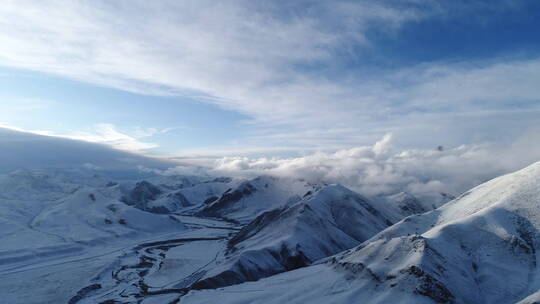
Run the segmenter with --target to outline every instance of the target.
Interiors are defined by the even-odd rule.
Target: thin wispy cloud
[[[369,52],[377,52],[376,35],[399,36],[401,31],[411,25],[435,18],[447,20],[477,16],[480,23],[489,23],[489,14],[498,11],[519,10],[523,1],[468,4],[458,1],[451,3],[432,1],[379,2],[357,1],[278,3],[254,3],[250,1],[161,1],[157,2],[137,1],[71,1],[7,1],[0,9],[0,65],[35,70],[138,93],[189,97],[246,115],[247,136],[223,149],[230,150],[232,145],[247,150],[282,147],[306,150],[349,147],[372,141],[387,132],[395,132],[404,141],[425,137],[424,146],[437,144],[428,137],[446,138],[450,144],[490,139],[494,131],[476,129],[462,120],[464,115],[471,116],[480,123],[489,124],[517,108],[538,111],[540,60],[538,56],[518,57],[508,56],[469,60],[435,61],[390,68],[365,67]],[[523,125],[510,126],[507,131],[510,137],[525,125],[535,122],[529,115],[516,115]],[[135,145],[136,151],[151,148],[151,144]],[[102,129],[105,137],[122,137]],[[358,65],[354,69],[343,68],[351,64]],[[476,138],[467,138],[473,129]]]

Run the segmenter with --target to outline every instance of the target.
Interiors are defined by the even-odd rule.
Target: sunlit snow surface
[[[18,170],[0,176],[0,294],[2,303],[235,303],[509,303],[529,304],[539,300],[540,279],[537,264],[540,244],[540,162],[515,173],[500,177],[477,187],[435,210],[402,218],[421,209],[413,197],[399,195],[381,200],[366,198],[339,185],[311,184],[301,180],[261,177],[250,180],[185,176],[119,180],[87,171],[34,171]]]
[[[432,303],[536,303],[540,286],[539,272],[537,266],[540,236],[540,162],[518,172],[500,177],[475,188],[437,210],[420,215],[409,217],[381,232],[357,247],[323,261],[319,264],[267,278],[256,282],[227,287],[219,290],[194,291],[183,297],[183,303],[212,303],[212,298],[219,295],[221,303]]]

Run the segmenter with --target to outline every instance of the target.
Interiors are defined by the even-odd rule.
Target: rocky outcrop
[[[125,196],[120,200],[127,204],[143,210],[147,209],[146,208],[146,204],[150,201],[157,199],[162,192],[158,187],[154,185],[147,181],[142,181],[137,183],[133,189]]]

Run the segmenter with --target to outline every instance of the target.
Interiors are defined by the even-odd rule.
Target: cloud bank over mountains
[[[479,1],[474,4],[463,1],[336,1],[328,2],[312,1],[257,3],[250,1],[90,1],[6,1],[0,8],[0,46],[0,66],[36,71],[141,94],[185,97],[245,115],[241,136],[222,146],[189,147],[168,153],[200,166],[152,166],[143,161],[132,161],[130,165],[163,174],[186,172],[201,174],[247,176],[266,174],[316,179],[345,185],[370,195],[386,194],[402,189],[422,196],[442,191],[455,194],[494,176],[521,168],[540,157],[540,101],[540,58],[537,52],[511,52],[454,58],[450,49],[435,59],[386,58],[381,40],[391,45],[415,25],[414,33],[423,34],[418,28],[432,21],[450,31],[477,26],[486,28],[502,19],[499,14],[524,13],[527,1]],[[35,133],[88,141],[134,152],[146,152],[159,146],[152,136],[168,132],[168,128],[139,128],[127,133],[111,124],[98,122],[93,130],[56,133],[41,131]],[[87,163],[100,167],[97,162],[73,160],[75,166]],[[24,152],[21,157],[44,156]],[[443,39],[456,39],[446,32]],[[448,147],[442,151],[435,150],[438,145]]]
[[[164,170],[150,170],[153,172],[166,175],[179,174],[194,174],[227,175],[246,177],[254,177],[260,175],[270,175],[302,178],[315,182],[339,183],[366,195],[373,196],[394,194],[398,192],[405,191],[424,199],[436,199],[441,192],[457,195],[470,188],[497,176],[522,168],[537,160],[540,153],[540,149],[529,143],[531,139],[538,139],[539,133],[531,132],[520,137],[511,145],[482,144],[478,145],[463,145],[458,147],[426,150],[398,150],[394,147],[392,134],[385,135],[381,140],[370,146],[357,147],[329,153],[320,152],[300,157],[278,158],[225,157],[206,161],[206,166],[178,166]]]
[[[115,125],[106,123],[96,124],[92,129],[87,131],[67,132],[63,134],[57,134],[53,132],[42,130],[28,130],[0,123],[0,128],[13,131],[60,138],[76,140],[106,145],[115,149],[134,152],[142,152],[159,146],[154,143],[144,141],[144,139],[156,134],[169,132],[167,129],[162,129],[150,128],[146,129],[138,127],[133,130],[133,135],[130,135],[117,129]]]
[[[0,127],[0,174],[19,169],[79,169],[100,170],[104,169],[112,171],[119,170],[138,171],[137,166],[146,166],[164,169],[173,166],[177,162],[143,156],[143,155],[112,148],[108,145],[73,139],[26,132]]]
[[[126,171],[167,175],[230,176],[248,178],[265,175],[301,178],[313,182],[339,183],[368,196],[388,195],[405,191],[426,200],[439,198],[441,192],[457,195],[470,188],[494,177],[519,169],[537,161],[540,150],[533,142],[540,140],[540,130],[532,130],[508,145],[482,144],[443,148],[402,150],[393,145],[397,138],[389,133],[372,145],[344,149],[333,152],[317,152],[298,157],[263,157],[257,158],[241,156],[233,157],[179,159],[154,158],[111,148],[106,145],[77,140],[35,134],[0,128],[0,172],[7,172],[21,168],[30,169],[62,169],[81,168],[87,170]]]

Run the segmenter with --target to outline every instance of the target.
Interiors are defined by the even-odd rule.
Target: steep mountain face
[[[443,192],[434,195],[430,195],[429,198],[423,197],[421,199],[408,192],[399,192],[394,194],[380,197],[377,197],[380,203],[388,205],[387,207],[395,211],[397,217],[401,217],[401,218],[412,215],[424,213],[435,209],[456,198],[456,197],[451,194]]]
[[[387,202],[394,206],[396,210],[401,216],[405,217],[410,215],[423,213],[429,210],[414,196],[409,193],[405,192],[401,192],[387,197],[386,198]]]
[[[221,195],[229,189],[238,185],[239,181],[231,178],[222,177],[220,178],[216,178],[209,180],[205,180],[195,184],[190,187],[184,187],[177,191],[183,194],[186,198],[193,206],[198,206],[194,209],[202,208],[206,207],[209,202],[212,202],[218,199],[220,195]]]
[[[179,191],[173,191],[166,193],[158,187],[147,181],[142,181],[137,183],[133,189],[125,196],[120,200],[128,205],[133,206],[138,209],[154,213],[168,213],[177,211],[184,207],[188,207],[192,205],[187,198]]]
[[[210,198],[217,198],[217,195],[222,193],[230,186],[234,184],[232,179],[222,178],[218,178],[209,180],[198,177],[172,176],[170,177],[162,177],[153,179],[151,182],[145,180],[138,182],[133,186],[129,185],[123,185],[125,194],[119,199],[128,205],[145,211],[155,213],[170,213],[201,205]]]
[[[378,209],[376,204],[342,186],[336,185],[324,187],[314,193],[309,194],[300,201],[294,204],[263,213],[245,227],[234,237],[228,243],[228,253],[224,261],[217,267],[209,271],[204,278],[192,287],[198,289],[213,288],[235,284],[247,281],[252,281],[278,273],[306,266],[315,261],[355,246],[392,224],[385,210]]]
[[[197,215],[211,217],[219,217],[234,220],[246,224],[263,212],[273,209],[289,205],[300,200],[302,196],[313,191],[319,187],[302,180],[289,178],[279,178],[266,176],[262,176],[254,179],[243,182],[234,189],[230,189],[224,193],[218,198],[207,202],[208,206],[204,207]]]
[[[540,212],[540,162],[518,172],[492,180],[467,192],[457,199],[432,212],[419,216],[411,217],[388,229],[353,252],[347,253],[335,260],[336,266],[346,268],[363,265],[381,277],[394,277],[389,284],[410,288],[414,292],[425,296],[436,302],[479,303],[513,303],[520,300],[539,288],[537,264],[539,244]],[[407,286],[409,281],[415,281],[414,286]]]
[[[257,281],[234,286],[235,294],[228,294],[230,287],[217,291],[205,291],[193,292],[183,298],[183,303],[209,303],[208,299],[219,294],[221,303],[277,303],[286,299],[287,303],[503,303],[535,303],[540,287],[540,273],[538,266],[540,242],[540,162],[517,172],[497,178],[475,188],[434,211],[409,217],[379,233],[355,248],[346,251],[315,265]]]
[[[128,195],[122,199],[126,204],[134,206],[139,209],[144,210],[148,208],[147,204],[151,201],[156,200],[162,192],[162,190],[147,181],[141,181],[136,184],[134,188],[130,191]]]

